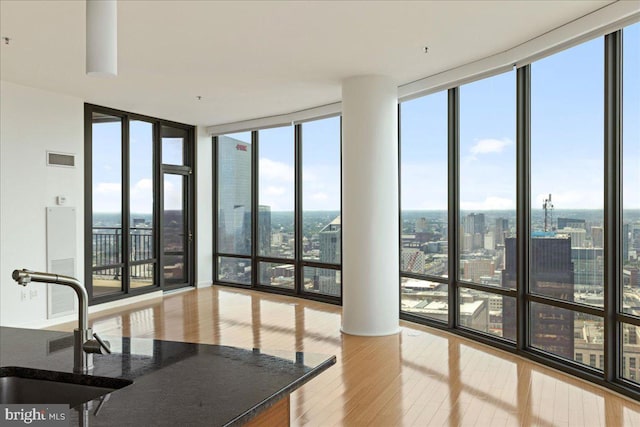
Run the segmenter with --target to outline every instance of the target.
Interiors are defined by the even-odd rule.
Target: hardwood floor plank
[[[386,337],[362,337],[340,334],[341,308],[317,302],[245,290],[215,286],[184,292],[91,315],[92,328],[103,336],[129,336],[275,350],[298,351],[337,355],[337,364],[290,395],[291,425],[296,426],[535,426],[640,426],[640,403],[589,383],[506,352],[442,331],[403,321],[400,334]],[[76,325],[71,323],[54,329],[71,331]]]

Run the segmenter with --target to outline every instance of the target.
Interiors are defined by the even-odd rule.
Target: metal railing
[[[122,229],[118,227],[99,226],[93,228],[92,236],[93,258],[93,273],[94,277],[118,279],[121,274],[121,267],[123,263],[122,252]],[[153,267],[148,264],[154,263],[154,238],[152,229],[144,227],[131,227],[129,237],[129,248],[130,274],[132,279],[153,279]]]

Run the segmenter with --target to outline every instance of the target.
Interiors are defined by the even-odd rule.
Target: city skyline
[[[601,37],[532,63],[532,145],[531,162],[533,175],[531,193],[532,207],[539,206],[548,194],[552,192],[556,205],[569,209],[601,208],[604,202],[603,167],[603,38]],[[515,208],[515,70],[460,86],[460,123],[461,205],[462,210],[486,210]],[[447,93],[443,91],[401,103],[401,202],[403,210],[447,210]],[[303,123],[304,158],[303,185],[305,210],[338,210],[340,206],[340,149],[327,152],[327,144],[340,144],[339,117]],[[624,36],[623,159],[623,204],[625,209],[640,209],[640,120],[632,120],[640,115],[640,35],[640,23],[624,28]],[[261,184],[260,199],[270,199],[273,211],[293,210],[293,125],[259,131],[261,140],[271,147],[269,156],[260,155]],[[118,123],[101,123],[101,133],[94,132],[94,186],[94,212],[118,212],[120,208],[121,181]],[[152,200],[151,162],[142,162],[130,170],[131,212],[151,212]],[[131,160],[150,156],[151,133],[143,126],[131,126]],[[165,208],[179,209],[183,195],[170,185],[165,190]],[[227,135],[250,143],[250,132]],[[165,144],[164,150],[177,149],[172,144]],[[565,180],[569,164],[572,179]],[[419,191],[409,190],[410,185],[419,186]],[[167,152],[165,158],[179,155]]]

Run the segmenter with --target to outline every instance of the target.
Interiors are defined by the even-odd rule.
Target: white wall
[[[24,288],[16,284],[10,277],[15,268],[27,268],[38,271],[46,271],[46,207],[55,205],[55,197],[63,194],[67,199],[66,206],[77,207],[76,276],[83,282],[84,273],[84,100],[2,81],[0,90],[0,325],[37,328],[74,320],[76,315],[47,319],[47,296],[45,284],[33,283]],[[199,127],[196,139],[198,158],[197,171],[197,227],[198,262],[196,283],[199,287],[212,285],[212,140],[204,128]],[[76,168],[46,167],[46,151],[76,154]],[[161,296],[160,291],[124,300],[90,307],[91,312]]]
[[[64,195],[67,199],[66,206],[77,207],[76,241],[77,260],[76,275],[83,278],[83,205],[84,159],[83,155],[84,133],[83,116],[84,100],[2,81],[0,90],[0,326],[14,326],[37,327],[52,323],[46,319],[46,284],[33,283],[24,288],[16,284],[11,278],[12,271],[17,268],[28,268],[39,271],[46,271],[46,206],[55,206],[55,196]],[[76,154],[76,168],[46,167],[46,150]],[[55,318],[55,323],[76,317]]]
[[[197,260],[196,283],[198,287],[210,286],[212,282],[213,257],[212,246],[213,231],[212,176],[212,139],[205,128],[201,126],[197,128],[196,141],[198,158],[196,167],[197,189],[197,202],[196,206],[197,222]]]

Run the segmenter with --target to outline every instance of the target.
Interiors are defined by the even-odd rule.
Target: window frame
[[[251,130],[252,157],[251,162],[251,195],[252,211],[251,238],[252,244],[250,255],[227,254],[218,250],[217,235],[213,240],[213,283],[225,286],[256,290],[278,294],[289,295],[338,305],[342,305],[342,283],[340,296],[304,291],[304,267],[318,268],[334,270],[341,273],[342,269],[342,256],[339,264],[325,263],[313,260],[304,260],[303,253],[303,160],[302,154],[303,146],[302,123],[297,123],[293,125],[294,141],[294,254],[293,259],[260,255],[258,248],[259,228],[259,156],[260,148],[259,133],[260,129]],[[264,263],[279,263],[283,265],[292,265],[294,269],[294,285],[293,289],[272,286],[261,284],[259,278],[260,265]],[[251,284],[247,285],[219,279],[218,261],[220,257],[243,259],[251,262]],[[213,178],[213,229],[217,230],[219,218],[219,184],[216,171],[219,158],[218,136],[212,136],[213,151],[212,164],[214,169]],[[340,130],[340,149],[342,145],[342,134]],[[322,120],[332,118],[337,116],[331,116],[318,119]],[[342,233],[340,233],[340,244],[342,248]],[[342,162],[340,156],[340,171],[342,171]],[[340,129],[343,120],[340,116]],[[342,212],[342,201],[339,208]]]
[[[604,235],[603,249],[605,262],[603,283],[605,298],[604,307],[592,306],[531,293],[530,289],[531,223],[531,64],[522,65],[516,69],[516,177],[516,233],[518,237],[516,244],[518,285],[516,289],[494,288],[458,280],[460,224],[459,215],[460,173],[459,150],[459,87],[448,88],[449,106],[448,122],[449,130],[449,170],[448,174],[449,202],[449,320],[447,324],[423,317],[400,311],[400,318],[453,332],[459,335],[514,353],[598,384],[635,399],[640,398],[640,383],[624,378],[624,344],[622,340],[623,322],[640,328],[640,317],[623,312],[622,264],[621,260],[623,223],[622,218],[622,117],[623,113],[622,102],[622,37],[624,29],[604,35],[604,107],[602,148],[604,153],[604,217],[603,221]],[[530,305],[535,303],[568,310],[575,314],[601,317],[604,322],[604,366],[597,369],[574,360],[569,360],[531,346],[530,323]],[[460,287],[516,297],[516,343],[461,326],[459,320],[458,292]],[[434,278],[399,271],[399,277],[434,280]],[[401,284],[398,290],[402,298]]]
[[[185,249],[185,255],[189,261],[185,274],[187,286],[195,286],[195,274],[197,266],[197,235],[195,211],[196,198],[195,168],[196,160],[195,137],[195,126],[184,124],[93,104],[84,103],[84,179],[85,183],[84,200],[84,281],[88,293],[90,305],[105,303],[161,290],[172,289],[176,286],[166,285],[163,270],[162,221],[160,209],[162,197],[162,174],[167,165],[161,164],[162,154],[160,126],[168,126],[186,131],[187,140],[183,147],[184,165],[177,168],[189,175],[188,186],[189,201],[187,223],[193,237]],[[122,208],[120,213],[122,221],[122,260],[118,265],[123,271],[120,291],[100,296],[93,296],[93,267],[92,263],[93,251],[93,167],[92,116],[94,112],[121,118],[121,188]],[[142,121],[152,124],[153,128],[153,206],[154,284],[137,288],[130,287],[129,269],[138,264],[123,254],[129,254],[130,219],[130,154],[129,131],[131,121]]]

